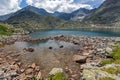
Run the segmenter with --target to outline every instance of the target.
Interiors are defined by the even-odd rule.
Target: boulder
[[[34,64],[33,62],[31,65],[31,69],[32,67],[34,69],[36,66],[35,62]]]
[[[115,68],[116,66],[119,67],[120,65],[113,64],[109,64],[102,67],[97,67],[97,65],[96,67],[97,63],[89,63],[81,65],[82,69],[83,67],[82,78],[79,80],[99,80],[101,78],[108,77],[112,78],[116,80],[119,80],[119,76],[116,74],[111,74],[105,71],[104,69],[107,68]],[[94,64],[94,65],[93,66],[93,64]]]
[[[38,67],[37,65],[35,68],[35,71],[39,71],[40,69],[39,65]]]
[[[37,75],[37,79],[40,79],[42,74],[39,70],[39,73]]]
[[[82,54],[83,56],[87,56],[91,54],[88,52],[83,52]]]
[[[19,66],[16,64],[14,65],[10,65],[11,69],[14,70],[19,70]]]
[[[96,68],[92,68],[90,69],[84,69],[82,75],[82,79],[80,80],[99,80],[100,78],[109,77],[116,80],[120,80],[117,78],[119,77],[114,74],[110,74],[105,71],[100,70],[102,69]]]
[[[54,68],[50,71],[49,75],[55,75],[57,73],[61,72],[62,74],[63,70],[62,68]]]
[[[33,71],[33,69],[31,68],[29,68],[25,70],[25,74],[31,74]]]
[[[5,71],[0,70],[0,77],[3,76],[4,72]]]
[[[28,48],[29,53],[30,52],[34,52],[34,49],[32,48]]]
[[[73,55],[72,60],[78,63],[86,63],[87,56],[75,55]]]
[[[32,48],[25,48],[22,50],[30,52],[34,52],[34,49]]]
[[[79,78],[80,77],[79,74],[72,74],[71,77],[75,79]]]
[[[108,46],[105,50],[108,54],[112,52],[113,50],[109,47]]]
[[[97,52],[100,52],[104,50],[100,48],[97,48]]]

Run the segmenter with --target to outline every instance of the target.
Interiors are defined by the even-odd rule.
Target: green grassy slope
[[[10,26],[6,24],[2,23],[0,23],[0,35],[10,35],[14,32],[14,28],[13,28]]]

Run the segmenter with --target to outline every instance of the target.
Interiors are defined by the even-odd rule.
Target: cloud
[[[4,15],[9,13],[14,12],[20,9],[21,9],[20,5],[22,1],[24,2],[22,3],[26,2],[29,6],[30,5],[40,8],[43,8],[49,12],[52,12],[50,13],[57,11],[61,12],[65,12],[69,13],[80,8],[85,8],[90,9],[98,7],[104,0],[4,0],[0,0],[0,15]]]
[[[67,12],[67,13],[71,12],[80,8],[83,8],[92,9],[92,6],[88,4],[83,4],[79,2],[76,2],[75,4],[75,0],[26,0],[27,4],[30,5],[37,7],[46,9],[48,12],[53,12],[57,11],[62,12]]]
[[[22,0],[0,0],[0,15],[4,15],[9,13],[14,12],[20,9],[20,7],[19,6]]]

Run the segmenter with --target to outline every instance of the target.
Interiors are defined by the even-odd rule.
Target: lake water
[[[62,35],[78,35],[93,36],[97,36],[112,37],[120,37],[120,29],[116,29],[112,28],[111,30],[111,28],[105,29],[90,29],[86,28],[88,29],[83,28],[85,29],[80,29],[74,30],[76,29],[72,30],[71,29],[69,30],[70,29],[65,30],[61,29],[57,29],[43,30],[32,33],[28,36],[31,38],[44,38],[53,36]],[[49,45],[55,46],[59,44],[60,44],[60,43],[53,41],[47,40],[49,41],[45,40],[47,41],[43,41],[29,42],[18,42],[14,43],[17,45],[21,45],[16,47],[23,49],[25,47],[40,47],[51,46]]]
[[[97,36],[112,37],[120,37],[120,29],[116,29],[112,28],[111,30],[111,28],[107,29],[87,29],[83,28],[85,29],[78,29],[70,30],[72,29],[68,30],[70,29],[65,30],[61,29],[57,29],[43,30],[36,32],[30,34],[29,37],[32,38],[41,38],[53,36],[62,35],[80,35],[93,36]]]

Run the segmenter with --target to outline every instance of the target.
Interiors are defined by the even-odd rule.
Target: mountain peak
[[[49,13],[45,10],[46,9],[40,8],[35,7],[33,6],[29,5],[27,6],[20,11],[31,11],[35,13],[48,16],[49,15],[51,14]]]
[[[36,8],[36,7],[29,5],[25,7],[22,9],[27,9]]]
[[[21,10],[31,10],[38,9],[36,7],[29,5],[25,7]]]

